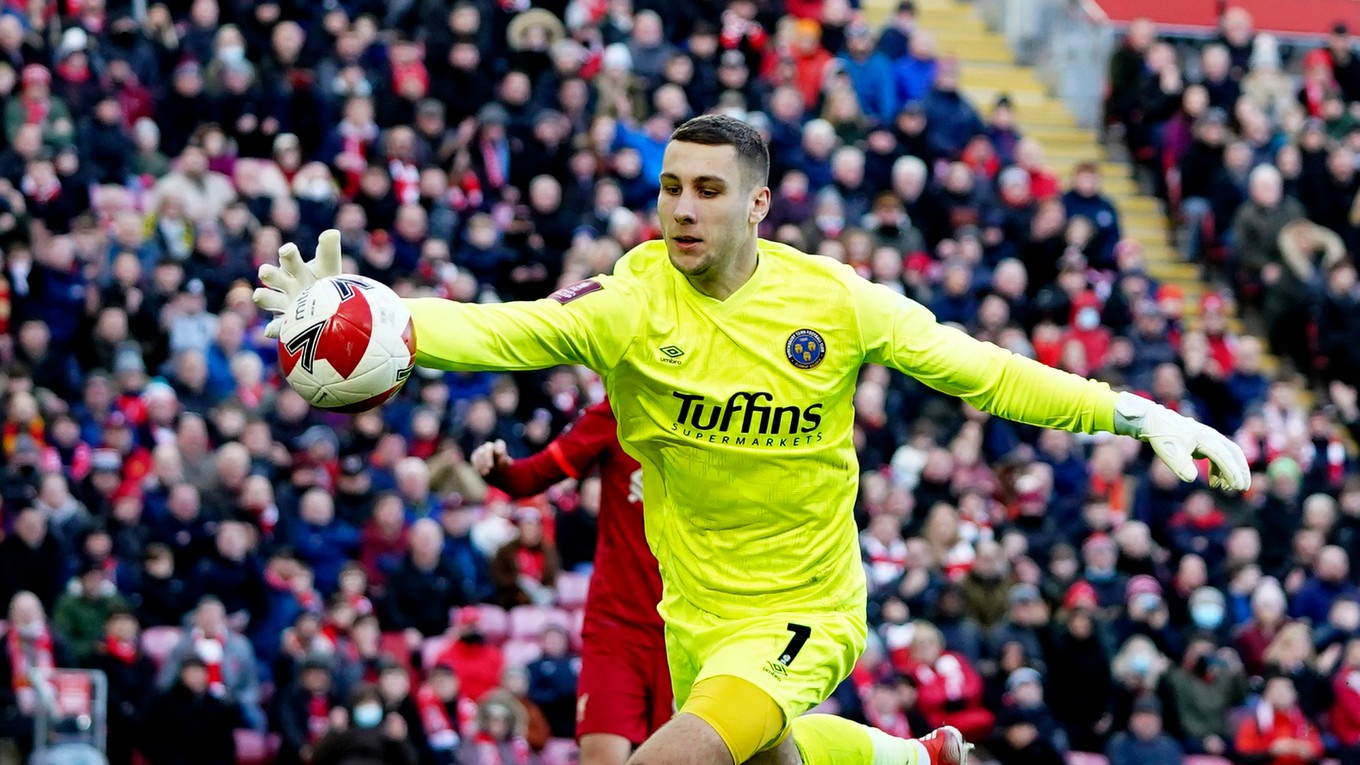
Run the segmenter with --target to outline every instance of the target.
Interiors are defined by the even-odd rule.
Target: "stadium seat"
[[[1068,752],[1065,758],[1066,765],[1109,765],[1109,761],[1103,754],[1095,753],[1072,751],[1074,752]]]
[[[506,611],[498,606],[490,604],[478,605],[479,623],[483,634],[488,642],[499,644],[504,642],[509,635],[509,616]]]
[[[541,657],[542,651],[541,646],[537,640],[523,639],[516,639],[512,638],[502,647],[505,665],[524,667]]]
[[[421,668],[427,670],[433,666],[440,654],[442,654],[453,638],[447,635],[442,635],[433,637],[426,638],[421,647]]]
[[[579,761],[579,748],[574,740],[563,738],[554,738],[548,740],[540,754],[542,765],[576,765]]]
[[[157,668],[161,667],[182,638],[183,632],[181,628],[168,626],[146,628],[141,637],[141,646],[143,651],[153,662]]]
[[[591,576],[572,572],[563,572],[558,577],[556,586],[557,604],[561,609],[573,610],[582,607],[586,602]]]
[[[573,621],[570,613],[564,610],[535,606],[519,606],[509,611],[509,629],[508,636],[511,640],[531,638],[537,639],[548,624],[556,624],[570,631],[572,627]]]
[[[250,729],[236,729],[234,733],[236,749],[236,760],[238,765],[268,765],[274,761],[280,746],[280,737],[276,734],[266,735]]]
[[[408,647],[404,634],[400,632],[386,632],[381,635],[379,649],[381,653],[389,655],[391,658],[410,672],[414,673],[410,648]]]

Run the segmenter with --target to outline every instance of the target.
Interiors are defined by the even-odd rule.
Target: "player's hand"
[[[337,229],[328,229],[320,235],[315,257],[305,264],[296,244],[288,243],[279,248],[279,265],[261,264],[258,277],[263,286],[254,290],[253,297],[254,303],[261,309],[276,314],[264,330],[267,337],[277,338],[282,324],[281,314],[289,310],[301,292],[319,279],[339,275],[341,271],[341,257],[340,234]]]
[[[1206,457],[1210,462],[1210,484],[1213,488],[1245,491],[1250,487],[1251,475],[1246,458],[1238,445],[1217,431],[1154,402],[1124,391],[1117,398],[1115,408],[1115,429],[1117,433],[1134,437],[1150,444],[1159,458],[1183,481],[1193,482],[1199,474],[1193,460]]]
[[[643,498],[643,488],[642,471],[640,468],[630,473],[628,502],[641,502]]]
[[[505,442],[499,439],[484,443],[476,448],[472,453],[469,462],[481,476],[486,476],[495,471],[506,469],[512,464],[512,460],[509,458]]]

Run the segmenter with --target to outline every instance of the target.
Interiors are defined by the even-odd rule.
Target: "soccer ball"
[[[388,286],[357,274],[322,278],[301,292],[283,320],[278,341],[281,368],[290,386],[314,407],[345,413],[359,413],[379,406],[399,391],[414,368],[415,338],[411,315],[401,300]]]

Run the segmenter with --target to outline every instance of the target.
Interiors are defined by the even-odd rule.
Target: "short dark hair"
[[[722,115],[702,115],[688,120],[673,131],[670,140],[713,146],[733,146],[752,186],[767,185],[770,163],[768,148],[759,132],[749,124],[733,117]]]

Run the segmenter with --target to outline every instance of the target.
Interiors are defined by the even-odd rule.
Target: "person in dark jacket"
[[[297,765],[311,760],[314,747],[329,730],[331,709],[335,706],[329,660],[313,657],[304,662],[296,682],[283,693],[278,703],[277,717],[281,740],[278,765]]]
[[[1064,761],[1062,756],[1053,746],[1051,741],[1040,735],[1038,716],[1032,709],[1012,708],[1003,712],[998,721],[997,729],[998,733],[988,745],[988,749],[1001,765],[1060,765]]]
[[[1086,250],[1094,266],[1103,270],[1114,266],[1114,249],[1121,237],[1120,225],[1118,212],[1111,200],[1101,192],[1099,167],[1093,162],[1084,162],[1078,165],[1074,174],[1072,188],[1062,196],[1063,205],[1069,219],[1079,215],[1093,222],[1096,234]]]
[[[131,611],[114,611],[106,620],[104,638],[85,663],[88,668],[103,672],[107,680],[108,741],[107,754],[109,765],[130,765],[134,748],[140,737],[141,725],[150,703],[154,686],[156,669],[153,661],[141,651],[137,618]]]
[[[181,662],[177,681],[152,701],[146,715],[141,750],[151,765],[236,765],[234,730],[243,725],[239,708],[229,700],[209,693],[208,668],[198,656],[189,656]]]
[[[450,565],[442,556],[443,533],[438,524],[430,519],[423,519],[413,524],[410,530],[410,550],[389,580],[387,595],[383,602],[386,630],[406,632],[408,644],[415,648],[424,637],[442,634],[449,628],[449,610],[456,605],[465,605],[462,586]]]
[[[39,510],[25,507],[13,519],[13,532],[0,541],[0,603],[10,603],[17,592],[26,591],[35,594],[46,609],[52,609],[66,581],[66,564],[61,546],[55,537],[48,533],[47,521]]]
[[[575,738],[576,695],[578,675],[576,667],[578,660],[569,653],[569,634],[562,625],[550,624],[545,627],[541,640],[543,653],[539,659],[529,664],[529,699],[542,710],[554,737]]]
[[[332,711],[330,729],[314,748],[310,765],[417,765],[416,753],[408,742],[408,728],[402,717],[394,713],[384,715],[380,694],[373,685],[365,685],[356,689],[351,706]]]
[[[263,617],[265,596],[261,564],[250,549],[250,531],[245,524],[235,521],[225,521],[218,526],[215,539],[215,550],[200,561],[194,569],[191,578],[198,596],[211,595],[222,601],[229,614],[245,613],[253,622]]]
[[[1105,751],[1111,765],[1180,765],[1184,757],[1181,747],[1173,738],[1162,731],[1162,707],[1155,698],[1144,698],[1135,703],[1129,723],[1129,730],[1115,733]]]

